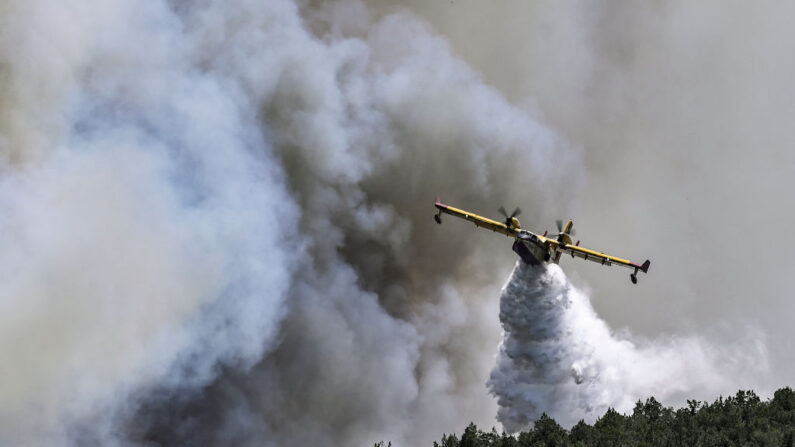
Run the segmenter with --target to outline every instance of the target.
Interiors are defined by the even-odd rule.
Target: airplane
[[[578,246],[580,241],[574,243],[571,237],[575,235],[571,219],[564,227],[561,220],[555,221],[559,234],[547,236],[547,230],[542,234],[537,234],[521,228],[520,221],[515,217],[522,212],[518,207],[509,216],[504,208],[500,207],[499,211],[505,218],[504,222],[497,221],[457,208],[444,204],[437,196],[435,206],[439,211],[433,216],[437,224],[442,224],[441,215],[448,214],[474,223],[476,227],[482,227],[515,239],[512,248],[523,261],[531,265],[539,265],[552,262],[558,264],[561,257],[564,253],[569,255],[598,263],[606,266],[617,265],[631,269],[630,279],[633,284],[638,284],[637,272],[647,273],[651,262],[647,260],[642,264],[637,264],[627,260]]]

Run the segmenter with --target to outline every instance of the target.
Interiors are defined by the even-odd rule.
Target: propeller
[[[555,221],[558,232],[560,234],[563,230],[563,221],[559,219]],[[575,236],[576,232],[573,225],[568,234],[571,236]]]
[[[511,219],[520,214],[521,214],[521,210],[518,206],[509,216],[508,214],[505,209],[505,208],[501,206],[498,210],[500,214],[501,214],[506,218],[505,223],[506,225],[510,226]]]

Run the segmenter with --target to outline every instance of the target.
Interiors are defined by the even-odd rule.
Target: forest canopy
[[[631,414],[623,415],[611,408],[591,425],[581,420],[569,430],[562,427],[552,418],[543,413],[530,430],[514,435],[500,434],[493,428],[486,433],[472,424],[466,427],[460,437],[456,434],[442,435],[441,440],[433,443],[433,447],[511,447],[542,446],[732,446],[736,445],[761,446],[794,446],[795,428],[795,394],[791,388],[785,387],[776,391],[771,399],[763,401],[752,391],[738,391],[733,397],[720,397],[712,403],[687,400],[687,407],[676,409],[665,407],[653,397],[637,402]]]

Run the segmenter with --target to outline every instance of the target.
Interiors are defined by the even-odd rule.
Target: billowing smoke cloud
[[[513,261],[509,241],[461,224],[433,225],[431,201],[436,194],[484,214],[500,205],[524,207],[523,224],[536,227],[569,210],[586,177],[581,152],[535,120],[530,108],[516,106],[453,54],[446,41],[409,12],[367,7],[360,1],[317,2],[222,0],[136,2],[131,0],[46,2],[10,0],[0,6],[0,207],[0,356],[0,441],[5,444],[72,445],[188,444],[199,445],[365,445],[380,438],[417,446],[472,421],[492,426],[498,407],[485,386],[500,338],[496,291]]]
[[[143,429],[142,437],[157,440],[187,437],[197,443],[262,443],[262,437],[277,444],[361,445],[381,438],[416,446],[471,420],[492,426],[496,407],[484,385],[500,335],[493,293],[480,293],[498,277],[500,264],[484,265],[483,258],[511,245],[461,225],[436,226],[431,218],[433,194],[439,192],[452,201],[466,200],[473,208],[493,209],[498,199],[516,202],[519,196],[537,195],[540,204],[551,200],[535,192],[562,181],[546,168],[556,163],[580,177],[577,155],[522,110],[511,106],[451,54],[445,43],[409,14],[393,14],[370,23],[362,4],[344,3],[306,13],[314,34],[293,41],[295,55],[281,73],[274,95],[262,104],[260,116],[285,167],[287,180],[304,217],[295,229],[307,245],[287,298],[289,308],[275,350],[246,374],[228,374],[184,406],[155,400],[145,407],[154,424]]]
[[[526,429],[545,412],[565,426],[571,426],[581,419],[592,421],[610,408],[629,413],[635,402],[644,396],[654,396],[665,401],[683,397],[697,389],[700,393],[717,394],[734,381],[743,381],[767,369],[766,348],[753,340],[743,346],[736,346],[730,351],[721,351],[697,338],[677,338],[636,343],[627,334],[617,335],[596,314],[587,295],[574,288],[558,265],[539,268],[518,262],[500,297],[500,316],[505,333],[495,368],[491,373],[489,387],[499,400],[498,418],[507,430],[513,432]]]
[[[3,212],[0,249],[0,351],[3,361],[0,385],[0,431],[3,445],[107,444],[114,436],[118,419],[136,406],[131,394],[145,387],[196,387],[214,379],[218,363],[244,369],[256,362],[276,332],[298,247],[291,235],[299,216],[271,153],[261,150],[266,140],[253,111],[253,99],[239,81],[200,69],[200,40],[180,37],[182,28],[169,4],[122,2],[59,3],[9,2],[2,9],[3,116],[0,122],[4,160],[0,196]]]
[[[580,177],[576,153],[485,84],[419,21],[404,12],[376,20],[360,2],[344,2],[321,8],[289,2],[117,2],[68,3],[10,2],[2,9],[2,149],[4,156],[0,201],[3,207],[1,269],[3,381],[0,390],[0,425],[4,443],[57,445],[162,442],[352,445],[384,438],[414,444],[473,419],[489,425],[496,409],[483,385],[498,338],[495,301],[478,299],[501,265],[484,266],[474,254],[495,253],[494,240],[463,226],[435,227],[430,218],[434,193],[486,210],[502,199],[513,203],[559,181],[548,169],[554,162]]]

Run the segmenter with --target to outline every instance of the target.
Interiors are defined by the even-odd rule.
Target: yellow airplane
[[[504,222],[497,221],[460,209],[444,204],[437,198],[435,204],[438,211],[434,218],[437,224],[442,224],[441,217],[443,213],[458,217],[474,223],[476,227],[482,227],[515,239],[513,249],[525,263],[536,265],[551,262],[558,263],[563,253],[608,266],[616,264],[634,270],[629,276],[633,284],[637,284],[637,273],[641,271],[646,274],[650,265],[649,259],[640,265],[627,260],[578,246],[580,241],[573,243],[573,221],[568,221],[564,228],[560,220],[556,221],[559,234],[548,237],[546,231],[542,234],[537,234],[521,228],[520,221],[515,217],[522,212],[518,207],[511,215],[507,214],[504,208],[500,207],[499,211],[505,218]]]

